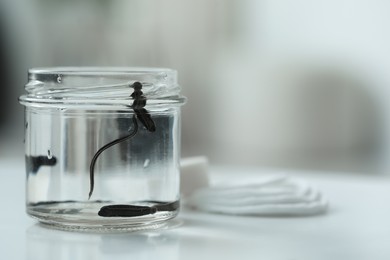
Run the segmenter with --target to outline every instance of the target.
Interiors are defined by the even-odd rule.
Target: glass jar
[[[97,68],[69,67],[67,68],[40,68],[28,70],[29,81],[25,88],[28,94],[20,97],[20,103],[25,106],[25,153],[27,178],[26,185],[26,201],[27,213],[41,222],[59,228],[89,230],[124,229],[135,230],[158,227],[166,221],[177,215],[179,207],[180,107],[186,99],[180,95],[180,88],[177,83],[177,72],[169,69],[147,68]]]

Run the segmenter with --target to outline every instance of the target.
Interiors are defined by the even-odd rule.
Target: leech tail
[[[88,201],[91,197],[94,189],[94,170],[96,162],[101,153],[102,153],[107,149],[113,146],[126,140],[130,139],[135,136],[138,130],[138,125],[137,120],[135,116],[133,116],[133,119],[134,129],[130,134],[115,140],[105,145],[97,151],[91,161],[90,166],[90,190],[88,196]]]

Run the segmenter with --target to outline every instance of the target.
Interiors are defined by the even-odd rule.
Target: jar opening
[[[20,102],[24,105],[30,105],[35,103],[72,105],[93,104],[100,105],[119,104],[128,104],[132,91],[131,86],[136,82],[140,82],[143,86],[143,91],[146,98],[151,101],[150,104],[171,103],[183,104],[186,99],[180,95],[180,87],[177,83],[177,72],[171,69],[161,68],[123,67],[56,67],[52,68],[34,68],[29,70],[28,75],[29,82],[26,84],[25,88],[28,94],[20,97]]]

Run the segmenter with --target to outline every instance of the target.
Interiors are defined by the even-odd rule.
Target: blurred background
[[[0,157],[23,156],[23,108],[16,99],[24,92],[28,68],[44,66],[136,66],[167,67],[177,69],[183,94],[188,97],[188,102],[183,108],[182,131],[182,156],[207,155],[212,164],[230,164],[260,167],[357,172],[372,174],[387,174],[389,169],[390,147],[389,137],[390,107],[387,97],[390,93],[390,2],[375,0],[224,0],[118,0],[114,1],[50,0],[0,0],[0,74],[1,78],[0,111]]]

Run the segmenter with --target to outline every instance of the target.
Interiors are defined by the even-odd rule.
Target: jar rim
[[[97,105],[102,104],[118,103],[128,104],[131,99],[132,87],[135,82],[141,83],[143,95],[152,104],[159,104],[170,103],[183,104],[186,98],[180,95],[180,87],[177,83],[177,71],[169,68],[129,67],[44,67],[40,68],[33,68],[28,70],[28,83],[24,86],[28,94],[20,97],[21,104],[30,105],[35,103],[48,104],[93,104]]]
[[[39,67],[28,69],[29,79],[34,79],[39,75],[48,75],[52,74],[59,75],[57,74],[66,75],[97,75],[102,76],[123,75],[146,74],[154,74],[165,73],[176,74],[177,71],[169,68],[157,67],[110,67],[88,66],[79,66],[81,67],[73,66],[65,67],[67,66],[63,66],[59,67]]]

